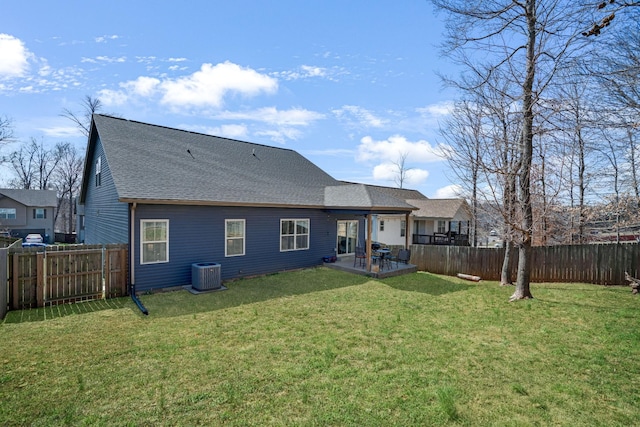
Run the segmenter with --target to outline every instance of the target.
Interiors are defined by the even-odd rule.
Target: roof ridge
[[[233,142],[237,142],[252,145],[263,147],[296,152],[293,149],[263,144],[226,137],[199,132],[183,129],[150,123],[143,122],[104,114],[94,113],[95,116],[99,116],[111,119],[114,119],[128,122],[139,125],[148,126],[169,130],[178,131],[190,134],[222,139]]]

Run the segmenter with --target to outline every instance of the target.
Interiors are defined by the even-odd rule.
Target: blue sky
[[[395,186],[399,156],[406,155],[406,167],[410,169],[404,187],[417,189],[429,197],[453,197],[446,160],[442,160],[438,123],[445,118],[455,94],[442,88],[437,72],[450,73],[450,64],[438,55],[443,26],[426,0],[316,0],[153,1],[76,1],[4,0],[0,33],[0,115],[13,119],[14,131],[21,142],[34,137],[50,145],[66,140],[84,149],[86,140],[61,113],[65,108],[81,114],[81,102],[86,95],[102,99],[104,113],[114,113],[124,118],[296,150],[337,179],[381,185]],[[7,170],[3,169],[0,184],[7,184]],[[13,147],[3,147],[0,155],[7,155]]]

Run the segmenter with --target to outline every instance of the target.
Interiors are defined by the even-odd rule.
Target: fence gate
[[[0,253],[0,265],[4,265],[8,265],[9,298],[8,302],[11,309],[19,309],[39,307],[64,303],[116,297],[126,295],[127,271],[127,245],[115,245],[92,247],[75,245],[71,246],[46,247],[45,252],[40,248],[22,248],[8,251],[8,260],[3,264]]]

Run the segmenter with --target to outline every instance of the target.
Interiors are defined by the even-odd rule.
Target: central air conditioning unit
[[[196,263],[192,264],[192,288],[201,291],[221,289],[222,288],[221,279],[221,265],[218,263],[209,262],[205,263]]]

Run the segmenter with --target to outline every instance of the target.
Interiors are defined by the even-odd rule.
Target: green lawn
[[[513,288],[501,288],[494,282],[473,282],[421,273],[379,280],[321,268],[231,282],[226,291],[197,295],[182,291],[140,296],[151,315],[143,316],[129,298],[10,313],[0,327],[0,425],[119,425],[392,426],[464,425],[473,426],[627,426],[640,424],[640,366],[639,297],[632,295],[629,288],[571,284],[533,284],[534,300],[507,303]]]

